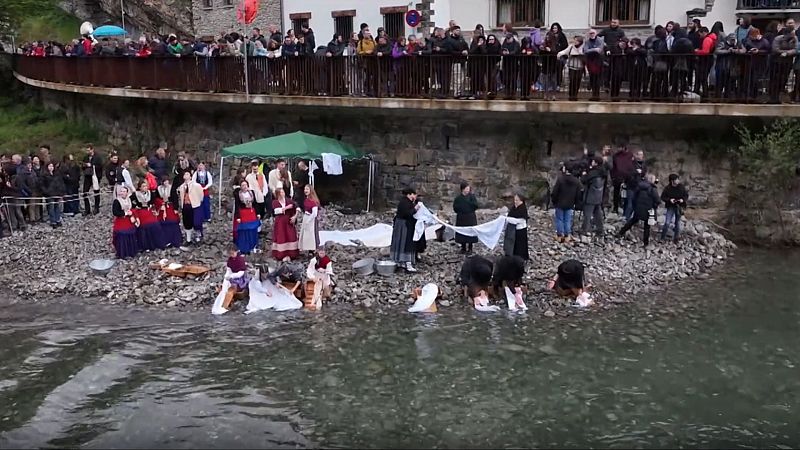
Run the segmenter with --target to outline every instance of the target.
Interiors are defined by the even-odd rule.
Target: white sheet
[[[448,224],[432,214],[422,203],[414,216],[417,220],[417,226],[415,229],[414,240],[416,241],[420,239],[425,226],[439,224],[458,233],[466,236],[477,237],[481,243],[491,250],[495,248],[499,242],[506,225],[507,220],[507,216],[501,216],[491,221],[476,226],[466,227],[458,227]]]
[[[415,302],[408,310],[408,312],[414,313],[421,312],[425,312],[434,303],[438,293],[438,286],[433,283],[429,283],[422,287],[422,294],[417,298]]]
[[[258,311],[269,309],[273,309],[276,311],[283,311],[303,308],[303,304],[293,295],[284,288],[276,286],[268,281],[261,282],[255,277],[249,284],[249,292],[250,298],[245,313],[248,314]]]

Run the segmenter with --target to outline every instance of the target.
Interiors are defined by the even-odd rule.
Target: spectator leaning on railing
[[[590,101],[598,101],[604,85],[613,101],[627,96],[630,100],[695,101],[706,99],[741,101],[760,101],[768,94],[770,102],[780,102],[787,90],[796,101],[800,86],[795,76],[792,89],[787,89],[792,73],[800,70],[794,20],[770,25],[768,37],[752,26],[749,18],[743,17],[732,34],[726,36],[719,21],[710,31],[695,19],[684,28],[674,22],[656,26],[653,35],[644,40],[627,39],[616,18],[603,31],[588,30],[585,36],[577,36],[570,47],[558,23],[553,23],[544,37],[538,26],[520,39],[510,26],[504,26],[500,39],[476,26],[471,46],[462,38],[459,25],[451,23],[447,29],[437,28],[427,42],[421,37],[388,36],[382,28],[375,39],[368,24],[362,24],[358,33],[334,38],[327,45],[317,48],[313,30],[306,24],[296,37],[291,29],[285,36],[272,24],[264,35],[258,27],[245,37],[233,32],[205,41],[199,37],[157,36],[126,39],[102,38],[99,42],[86,35],[65,45],[54,42],[40,41],[21,45],[20,52],[31,57],[97,57],[180,58],[185,61],[158,66],[162,71],[187,71],[201,59],[248,55],[253,61],[248,62],[252,93],[275,93],[300,95],[433,96],[440,98],[493,98],[501,88],[506,99],[527,99],[533,90],[548,100],[554,100],[561,89],[563,73],[569,73],[568,97],[574,101],[588,87]],[[240,91],[244,81],[230,79],[241,74],[215,69],[215,62],[205,59],[202,73],[215,81],[176,76],[187,89]],[[107,71],[100,71],[100,86]],[[588,72],[588,86],[582,81]],[[159,88],[143,84],[142,88]]]

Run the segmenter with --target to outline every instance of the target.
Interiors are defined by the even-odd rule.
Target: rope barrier
[[[89,191],[89,192],[74,194],[70,194],[62,196],[38,197],[26,197],[6,196],[0,197],[0,201],[5,205],[16,206],[46,206],[55,203],[61,203],[61,204],[74,201],[80,201],[86,199],[90,199],[97,196],[103,195],[101,191]],[[40,202],[28,202],[31,200],[40,200],[44,200]]]

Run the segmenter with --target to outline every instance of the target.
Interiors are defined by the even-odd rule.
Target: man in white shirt
[[[129,192],[133,193],[137,191],[137,190],[132,179],[131,174],[129,170],[129,166],[130,164],[129,160],[124,160],[122,164],[122,174],[123,180],[124,185],[128,188]]]
[[[263,220],[267,217],[267,211],[271,209],[271,205],[266,205],[266,202],[269,197],[270,188],[263,174],[258,171],[259,164],[255,160],[251,162],[251,173],[248,174],[245,179],[248,183],[249,187],[255,194],[255,198],[254,207],[258,216]]]
[[[287,185],[288,183],[288,191],[285,191],[287,198],[294,198],[294,190],[291,173],[286,168],[286,161],[283,159],[279,159],[276,163],[276,168],[269,172],[269,186],[270,192],[274,195],[275,190],[280,187],[287,189],[287,186],[281,180],[281,172],[285,172],[288,178]]]

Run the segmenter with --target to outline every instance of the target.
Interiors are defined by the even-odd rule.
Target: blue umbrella
[[[106,25],[96,28],[92,34],[96,38],[119,36],[125,35],[128,33],[122,28],[117,26],[111,25]]]

